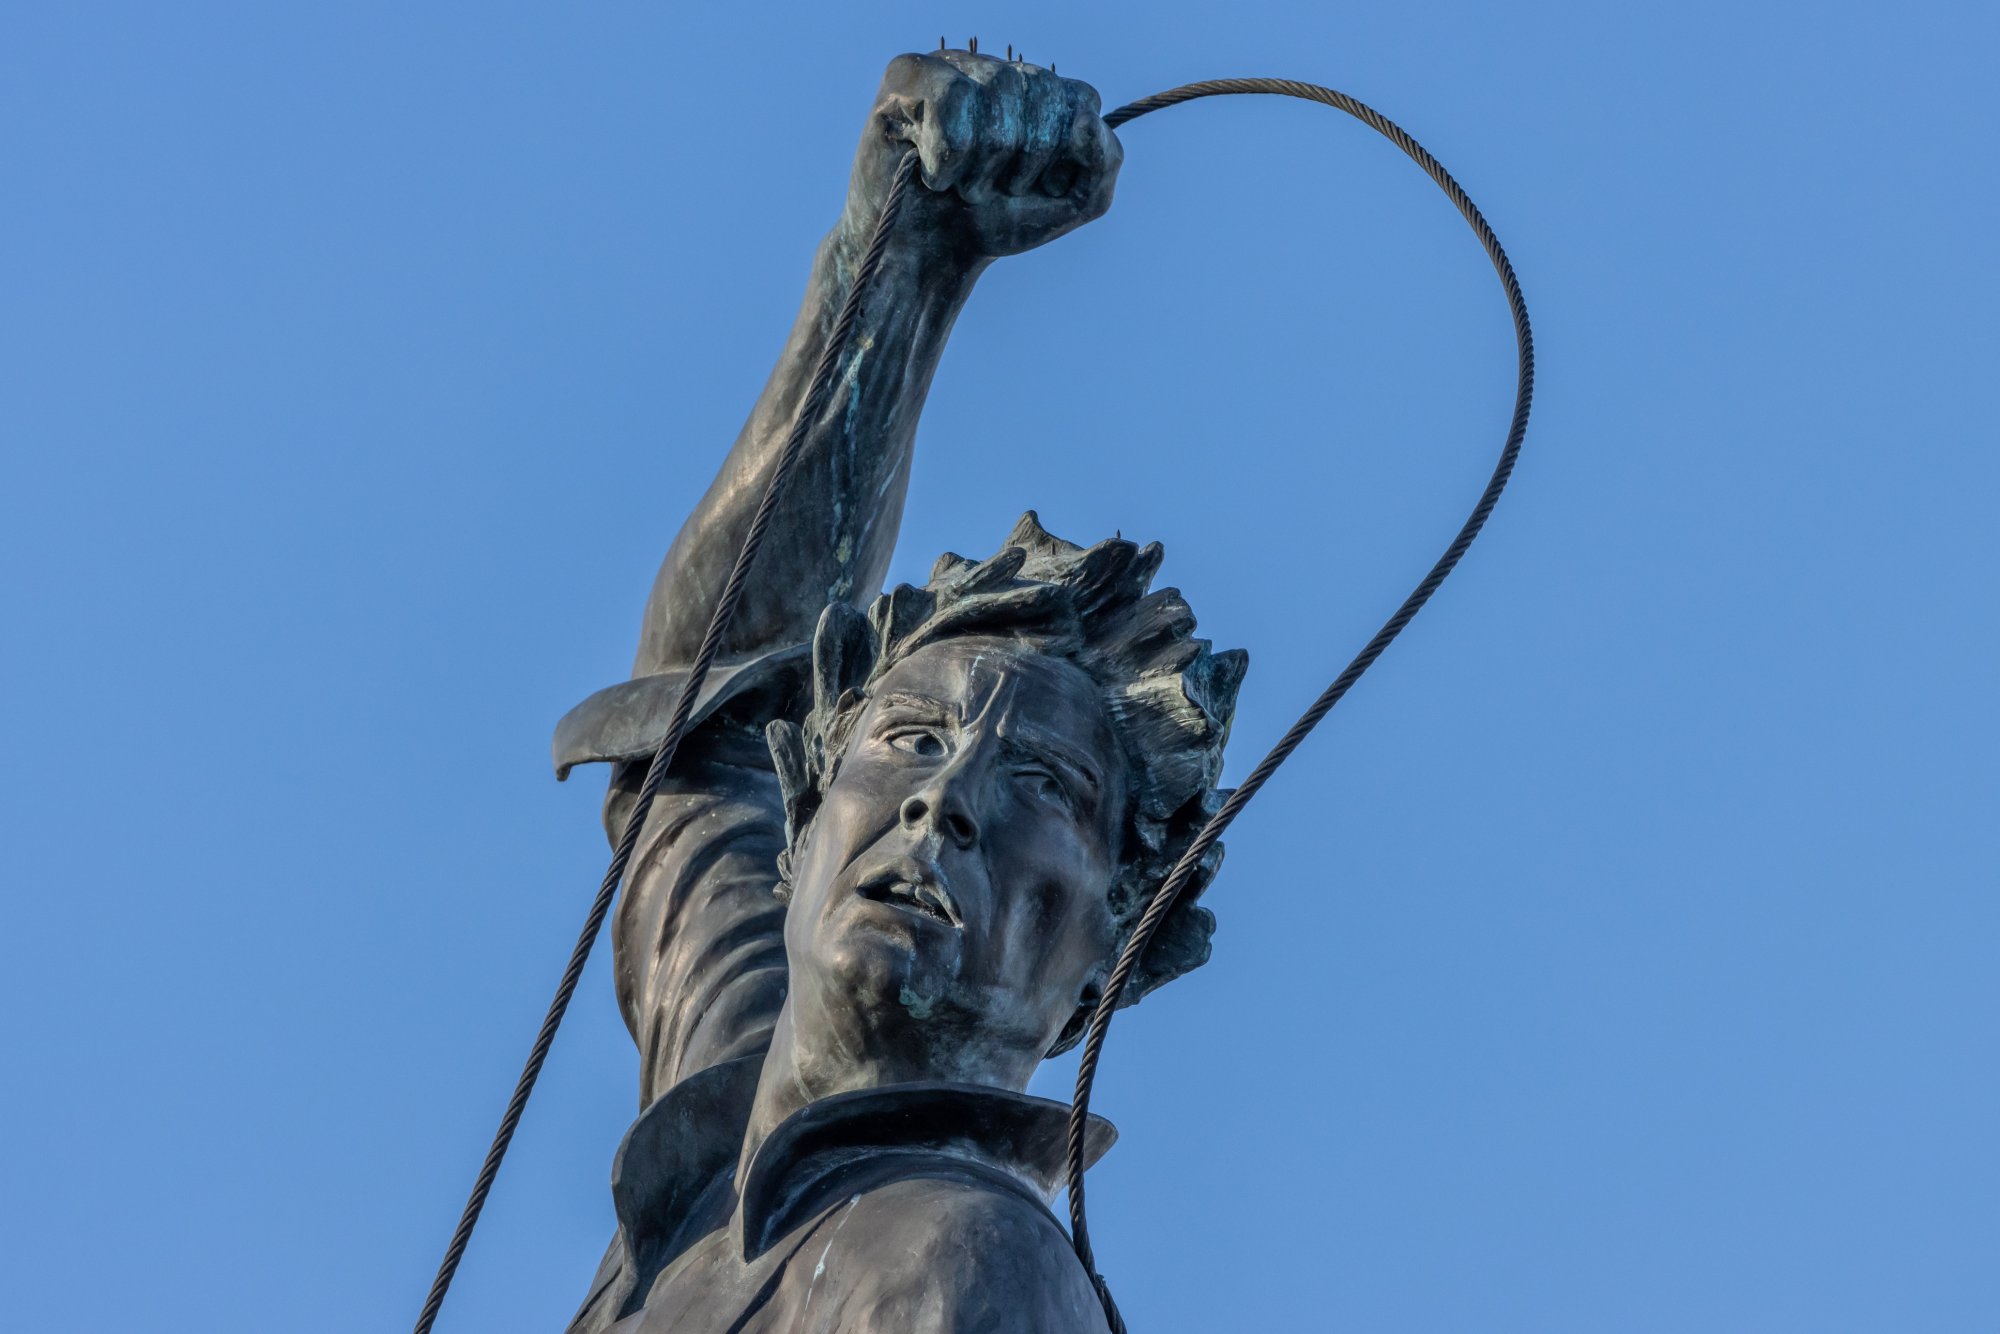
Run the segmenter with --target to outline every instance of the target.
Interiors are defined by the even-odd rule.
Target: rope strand
[[[1152,111],[1205,97],[1252,94],[1282,95],[1318,102],[1348,113],[1385,136],[1430,175],[1472,227],[1499,276],[1508,301],[1517,342],[1518,368],[1515,408],[1499,461],[1474,509],[1442,556],[1384,625],[1266,755],[1203,828],[1155,892],[1119,958],[1091,1018],[1084,1043],[1067,1131],[1067,1183],[1073,1247],[1101,1300],[1112,1334],[1126,1334],[1126,1327],[1107,1284],[1097,1270],[1087,1225],[1084,1174],[1084,1140],[1091,1094],[1112,1015],[1143,953],[1209,849],[1259,790],[1417,614],[1459,562],[1485,524],[1513,472],[1525,434],[1533,392],[1534,370],[1532,330],[1518,280],[1494,232],[1457,182],[1412,136],[1373,108],[1333,89],[1289,80],[1250,78],[1197,82],[1132,102],[1104,116],[1113,129]]]
[[[911,150],[899,161],[865,255],[855,275],[727,581],[715,607],[666,732],[654,754],[636,800],[577,941],[415,1325],[414,1334],[430,1333],[615,895],[654,800],[665,777],[745,587],[748,574],[811,427],[823,411],[868,290],[878,269],[919,156]]]

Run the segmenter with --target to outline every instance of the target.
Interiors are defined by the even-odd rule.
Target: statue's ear
[[[826,753],[825,727],[834,726],[838,738],[838,714],[843,702],[857,696],[874,665],[875,639],[866,617],[846,602],[832,602],[822,611],[812,643],[812,671],[814,739],[810,747],[802,727],[787,719],[777,719],[766,725],[765,734],[774,764],[785,812],[787,849],[778,857],[778,897],[789,900],[793,856],[820,803],[818,783],[830,774],[834,762]]]
[[[767,724],[765,734],[776,772],[785,813],[787,842],[792,842],[799,830],[810,817],[810,807],[818,803],[807,760],[803,734],[798,724],[780,718]]]
[[[801,729],[791,721],[780,719],[768,723],[765,733],[777,776],[786,820],[786,847],[777,858],[778,883],[774,888],[777,898],[789,902],[791,896],[793,855],[798,839],[818,804],[818,794],[812,780]]]
[[[864,686],[875,656],[874,635],[865,616],[849,604],[837,601],[829,604],[820,615],[813,642],[813,673],[814,707],[819,710],[830,707],[848,691]]]

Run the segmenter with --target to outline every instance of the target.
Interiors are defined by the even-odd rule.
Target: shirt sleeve
[[[777,857],[784,847],[784,819],[777,780],[761,735],[764,718],[739,714],[709,719],[688,739],[655,800],[635,851],[612,931],[617,1000],[641,1055],[641,1107],[690,1075],[717,1063],[765,1051],[786,992],[782,905],[775,895]],[[607,826],[618,832],[644,774],[643,764],[621,766],[607,803]]]

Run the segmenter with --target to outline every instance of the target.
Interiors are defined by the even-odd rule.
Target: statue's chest
[[[851,1275],[836,1273],[828,1261],[852,1202],[846,1200],[808,1219],[761,1254],[745,1261],[733,1228],[714,1230],[675,1260],[656,1280],[641,1311],[617,1324],[611,1334],[700,1334],[829,1331],[839,1328],[838,1314],[851,1294]]]

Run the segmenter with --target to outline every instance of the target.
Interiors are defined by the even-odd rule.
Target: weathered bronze
[[[640,1050],[640,1112],[612,1169],[619,1229],[572,1331],[1104,1331],[1107,1318],[1048,1203],[1061,1185],[1065,1107],[1022,1092],[1041,1059],[1075,1042],[1144,897],[1212,811],[1224,740],[1246,659],[1193,638],[1194,617],[1174,590],[1148,591],[1162,553],[1114,538],[1084,550],[1051,536],[1029,514],[988,560],[941,557],[927,585],[877,596],[900,522],[918,416],[951,326],[984,268],[1098,218],[1109,206],[1122,154],[1090,87],[1023,62],[946,50],[893,61],[866,124],[841,219],[820,247],[803,307],[780,361],[726,462],[670,548],[646,607],[633,679],[591,696],[557,727],[557,771],[595,760],[614,765],[605,819],[618,836],[900,160],[914,146],[922,164],[831,402],[812,430],[690,733],[642,832],[613,932],[618,1000]],[[1147,952],[1131,998],[1205,961],[1214,919],[1193,901],[1219,862],[1219,848]],[[1093,1158],[1114,1133],[1094,1122]]]

